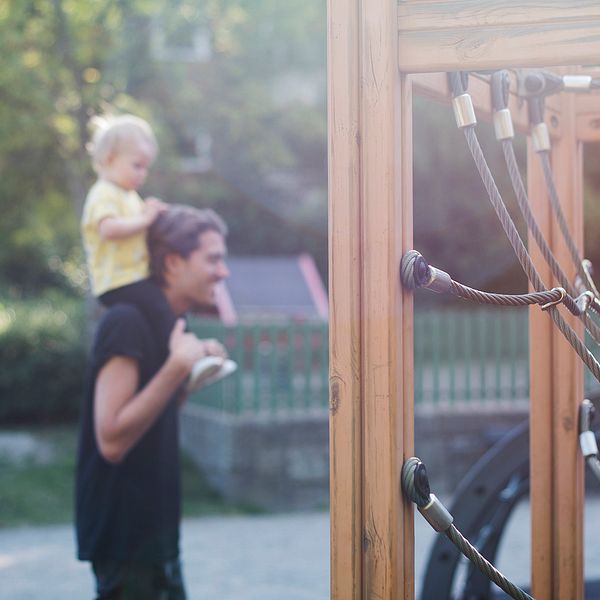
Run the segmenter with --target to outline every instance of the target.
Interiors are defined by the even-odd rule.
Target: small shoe
[[[213,376],[220,370],[223,365],[224,360],[222,357],[212,356],[207,356],[197,361],[193,366],[187,381],[186,388],[187,392],[193,392],[205,386],[208,378]]]
[[[197,361],[192,368],[186,387],[187,392],[193,392],[218,381],[231,374],[237,369],[237,365],[234,361],[215,356],[208,356]]]
[[[219,381],[232,374],[236,371],[238,366],[236,362],[229,359],[225,359],[222,364],[220,368],[213,374],[208,376],[203,383],[203,386],[211,385]]]

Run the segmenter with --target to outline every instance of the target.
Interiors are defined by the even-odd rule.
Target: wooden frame
[[[328,0],[330,311],[331,483],[331,597],[335,600],[410,599],[414,597],[413,508],[401,495],[399,484],[402,463],[413,451],[413,363],[412,296],[399,287],[398,268],[402,253],[412,247],[412,91],[450,102],[443,71],[593,64],[600,55],[600,7],[595,0],[570,1],[458,0],[447,2],[432,0]],[[582,531],[583,468],[577,447],[577,408],[582,392],[582,368],[546,318],[537,311],[531,318],[532,414],[532,576],[534,596],[547,599],[583,598]],[[550,102],[553,160],[569,223],[581,244],[582,237],[581,142],[599,140],[600,111],[588,97],[562,96]],[[560,259],[566,254],[544,205],[539,167],[529,160],[529,193],[537,206],[542,229]],[[487,85],[472,78],[470,88],[480,119],[491,114]],[[517,129],[527,129],[526,112],[514,95],[510,100]],[[552,281],[534,253],[547,282]]]

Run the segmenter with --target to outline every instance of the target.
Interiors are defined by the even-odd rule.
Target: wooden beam
[[[401,71],[410,73],[461,70],[483,70],[510,67],[535,67],[558,64],[567,65],[597,64],[600,41],[600,4],[595,0],[548,0],[544,2],[537,0],[454,0],[450,2],[442,0],[398,0],[398,64]]]
[[[555,349],[551,373],[553,378],[553,445],[557,449],[553,466],[553,485],[554,509],[553,529],[555,550],[554,563],[554,598],[558,599],[583,599],[583,548],[584,482],[583,459],[579,448],[578,429],[578,408],[584,397],[583,380],[583,365],[570,346],[558,330],[554,327]],[[583,246],[583,161],[582,144],[577,141],[575,129],[575,97],[571,94],[561,94],[562,116],[564,134],[559,141],[553,144],[552,165],[566,220],[581,253]],[[558,259],[565,266],[570,263],[566,245],[555,243],[559,236],[558,222],[554,218],[552,236],[554,249]],[[564,314],[582,340],[584,332],[581,322],[571,315]],[[574,279],[575,265],[565,271]]]
[[[583,398],[583,369],[580,361],[557,328],[553,326],[548,316],[535,309],[530,309],[530,424],[532,555],[532,587],[534,597],[552,600],[581,600],[583,596],[583,545],[582,538],[583,502],[583,471],[582,458],[578,448],[578,406]],[[552,161],[558,189],[569,226],[580,246],[582,241],[582,149],[575,136],[574,97],[563,93],[561,97],[564,136],[553,143]],[[541,228],[555,255],[570,278],[574,276],[575,270],[550,209],[538,156],[528,148],[528,178],[529,194]],[[532,255],[546,284],[553,284],[548,268],[534,244],[530,243]],[[572,315],[562,314],[582,336],[581,323],[575,323]]]
[[[548,374],[552,366],[553,346],[553,322],[547,314],[535,307],[529,309],[530,367],[530,483],[531,529],[532,550],[531,557],[532,591],[535,598],[552,598],[553,546],[552,523],[553,516],[552,467],[556,449],[552,444],[552,378]],[[539,159],[528,139],[527,183],[528,194],[540,228],[550,245],[552,216]],[[530,234],[528,246],[531,256],[542,279],[548,287],[552,280],[551,271]]]
[[[402,253],[412,245],[412,190],[411,87],[407,77],[401,77],[394,60],[397,38],[395,0],[329,0],[329,123],[330,197],[331,481],[332,556],[331,595],[334,600],[410,600],[414,595],[413,506],[401,497],[400,478],[402,463],[413,450],[413,375],[412,294],[403,294],[399,284],[399,266]]]
[[[396,0],[372,0],[368,3],[358,0],[361,8],[360,68],[361,128],[361,284],[363,445],[363,588],[364,600],[411,599],[414,593],[412,504],[402,500],[400,478],[403,460],[412,454],[413,444],[413,339],[412,294],[402,294],[399,282],[399,267],[402,253],[412,245],[412,144],[410,124],[412,116],[410,84],[406,77],[402,78],[390,57],[394,55],[397,39],[395,20],[397,7]]]
[[[600,90],[585,94],[576,94],[575,99],[576,123],[576,133],[578,141],[587,142],[600,142]]]
[[[332,600],[362,600],[362,441],[361,366],[362,342],[360,330],[360,125],[358,37],[359,33],[359,15],[357,3],[344,0],[328,0],[328,63],[329,229],[329,337],[330,391],[330,509],[331,547],[330,556]]]

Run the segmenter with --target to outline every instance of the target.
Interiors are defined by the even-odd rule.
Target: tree
[[[90,116],[105,112],[134,112],[149,119],[160,134],[161,156],[147,188],[154,193],[164,191],[168,200],[215,206],[232,225],[231,246],[239,252],[298,251],[313,248],[326,260],[325,19],[322,1],[279,3],[272,1],[97,0],[91,3],[74,0],[4,0],[0,5],[0,47],[5,57],[0,82],[0,164],[7,175],[0,183],[0,203],[7,217],[0,225],[4,242],[0,257],[0,279],[10,280],[15,288],[33,291],[39,286],[60,284],[65,272],[80,281],[83,277],[77,220],[85,193],[93,178],[85,151]],[[157,30],[170,34],[169,41],[183,46],[200,25],[209,35],[210,57],[205,63],[160,62],[155,51]],[[207,172],[182,175],[178,156],[191,138],[206,132],[212,141],[213,166]],[[310,103],[298,99],[307,86],[315,90]],[[286,97],[291,80],[299,82],[297,95]]]
[[[14,290],[34,291],[49,285],[65,285],[65,275],[70,274],[77,282],[82,279],[77,220],[90,176],[89,161],[84,153],[88,135],[87,124],[91,115],[98,112],[106,103],[125,106],[131,104],[120,85],[107,84],[105,75],[120,49],[115,31],[125,20],[134,6],[141,11],[147,3],[101,0],[91,3],[83,3],[72,0],[4,0],[0,5],[0,47],[3,57],[3,68],[0,74],[0,163],[4,175],[0,183],[0,203],[5,218],[0,222],[0,231],[3,241],[0,257],[0,278],[9,281]]]

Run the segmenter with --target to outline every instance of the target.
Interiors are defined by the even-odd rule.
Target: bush
[[[0,423],[60,421],[73,419],[77,415],[83,391],[83,384],[86,365],[85,309],[83,300],[55,295],[41,300],[16,302],[0,300]]]

